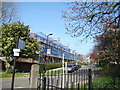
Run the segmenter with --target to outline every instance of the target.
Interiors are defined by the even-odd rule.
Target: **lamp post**
[[[48,45],[49,43],[48,37],[54,34],[51,33],[47,35],[47,43]],[[47,49],[49,49],[49,45],[47,47]]]
[[[50,35],[54,35],[51,33],[47,35],[47,44],[48,42],[48,38]]]
[[[51,33],[47,35],[47,42],[48,46],[46,48],[47,51],[46,54],[52,53],[51,52],[51,49],[49,49],[49,36],[54,35]],[[49,50],[49,53],[48,52]],[[46,57],[45,58],[46,60]]]

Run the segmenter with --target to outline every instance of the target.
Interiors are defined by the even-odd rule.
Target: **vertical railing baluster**
[[[60,75],[60,70],[58,70],[58,81],[59,81],[57,86],[59,86],[60,78],[59,79]]]
[[[76,72],[76,86],[78,82],[77,78],[78,80],[78,69]]]
[[[47,86],[48,90],[49,90],[50,80],[50,71],[47,72],[48,76],[48,86],[47,84],[48,88]]]
[[[70,88],[69,87],[69,83],[70,82],[66,81],[66,89]]]
[[[58,70],[55,70],[55,76],[54,74],[55,78],[55,82],[56,80],[56,76],[57,72],[56,71]]]
[[[81,68],[79,71],[79,81],[81,87]]]
[[[74,71],[73,74],[73,81],[75,84],[75,72],[77,71]]]
[[[50,88],[51,90],[52,80],[52,69],[50,72]]]
[[[72,73],[70,73],[70,86],[71,88],[72,80]]]
[[[71,85],[71,90],[73,90],[74,82],[72,82]]]
[[[44,71],[42,76],[44,77],[42,77],[43,83],[43,87],[42,85],[43,90],[45,90],[46,84],[46,79]]]
[[[46,77],[43,77],[43,90],[46,90]]]
[[[84,84],[84,90],[85,90],[85,69],[83,69],[83,78],[84,82],[83,80]]]
[[[84,76],[83,72],[83,68],[81,71],[81,86],[84,86],[83,85],[83,74]],[[80,87],[82,88],[84,87]]]
[[[41,73],[41,88],[43,88],[43,81],[44,83],[43,78],[43,73]]]
[[[92,86],[91,88],[92,84],[92,70],[90,68],[88,71],[89,75],[88,82],[88,86],[89,90],[91,90]]]
[[[64,71],[64,83],[65,81],[64,85],[65,83],[64,88],[66,87],[66,79],[67,81],[66,76],[66,71]]]
[[[53,70],[51,70],[51,87],[53,84]],[[53,90],[53,88],[50,89]]]
[[[56,87],[60,86],[59,85],[59,80],[57,78],[56,83]]]
[[[63,76],[63,72],[61,72],[61,90],[62,88],[62,84],[63,84],[62,80]]]
[[[88,78],[89,73],[88,72],[88,68],[87,71],[87,83],[89,83]]]
[[[76,83],[76,70],[74,73],[74,86],[72,87],[75,87]]]
[[[49,86],[50,82],[49,84],[50,80],[48,76],[48,83],[47,81],[48,85],[47,86],[47,90],[49,90]]]
[[[79,76],[78,80],[79,84],[81,82],[80,79],[80,74],[81,76],[80,71],[79,69],[78,74],[78,78]]]
[[[40,87],[38,86],[40,86],[39,79],[37,81],[37,90],[39,90]]]
[[[39,88],[41,88],[42,82],[41,77],[41,73],[39,73]]]
[[[68,87],[66,88],[69,88],[69,82],[70,84],[69,80],[70,81],[69,77],[69,73],[67,71],[68,81]]]
[[[84,78],[85,84],[85,89],[86,87],[86,68],[84,72],[85,74],[85,80]]]
[[[56,81],[57,77],[56,78],[57,70],[55,70],[54,78],[55,76],[54,81],[55,82],[54,85],[56,85]]]
[[[52,78],[52,90],[55,90],[53,89],[54,83],[54,78]]]
[[[77,86],[77,90],[80,90],[80,83],[78,83]]]

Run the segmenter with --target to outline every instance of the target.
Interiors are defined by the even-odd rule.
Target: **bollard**
[[[39,65],[35,64],[33,64],[31,68],[30,83],[30,88],[37,88],[37,82],[39,75]]]

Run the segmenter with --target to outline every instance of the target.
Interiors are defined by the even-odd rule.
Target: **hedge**
[[[58,68],[62,67],[62,63],[44,63],[46,70],[48,70]],[[67,63],[70,64],[74,64],[71,62]]]
[[[62,63],[44,63],[45,65],[46,70],[48,70],[58,68],[62,67]]]

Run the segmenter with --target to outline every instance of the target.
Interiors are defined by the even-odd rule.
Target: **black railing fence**
[[[62,68],[61,70],[54,70],[48,71],[44,73],[40,73],[40,78],[39,76],[37,84],[38,90],[44,89],[43,90],[59,89],[63,90],[61,89],[78,89],[76,90],[82,89],[86,89],[91,90],[92,88],[92,81],[93,77],[95,74],[93,75],[94,72],[90,69],[80,69],[73,72],[67,73],[69,72],[63,72]]]

